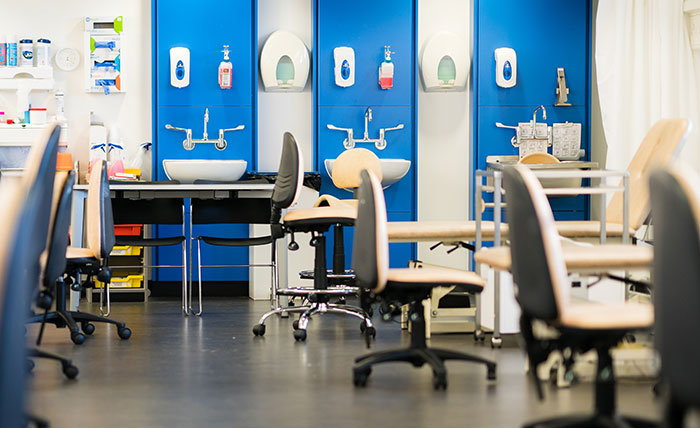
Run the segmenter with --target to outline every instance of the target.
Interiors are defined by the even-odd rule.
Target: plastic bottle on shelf
[[[17,39],[17,35],[11,35],[6,41],[7,63],[8,67],[17,67],[19,64],[19,59],[18,57],[19,53]]]
[[[0,35],[0,67],[5,67],[8,65],[7,60],[8,60],[7,55],[7,44],[6,35],[2,34],[4,35]]]
[[[34,54],[33,39],[21,39],[19,42],[19,48],[20,52],[19,59],[19,65],[23,67],[34,67]]]
[[[49,67],[50,49],[51,41],[45,38],[41,38],[37,40],[35,52],[36,62],[36,67]]]

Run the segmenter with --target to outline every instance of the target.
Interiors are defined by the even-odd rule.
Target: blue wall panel
[[[487,155],[515,155],[519,151],[512,146],[510,140],[514,135],[514,130],[496,128],[495,121],[515,126],[520,122],[530,121],[535,108],[541,104],[547,108],[547,123],[577,122],[582,124],[582,148],[586,150],[586,160],[590,157],[590,105],[591,9],[590,0],[540,0],[536,1],[506,0],[497,1],[477,0],[475,6],[475,131],[473,169],[485,169]],[[512,47],[517,53],[517,82],[514,88],[501,88],[496,85],[494,50],[501,47]],[[583,197],[551,199],[552,208],[560,213],[557,218],[588,218],[588,199]],[[568,101],[572,107],[555,107],[557,79],[557,67],[565,67],[567,85],[570,90]],[[540,111],[536,121],[543,122]]]
[[[161,161],[165,159],[239,159],[248,161],[247,171],[251,172],[255,167],[255,112],[257,59],[256,16],[256,0],[235,0],[226,3],[226,13],[221,13],[222,3],[215,0],[203,0],[196,3],[182,0],[154,1],[153,16],[154,59],[154,180],[166,180]],[[184,132],[165,130],[165,124],[192,129],[194,139],[202,138],[204,109],[209,108],[208,134],[210,139],[217,139],[219,128],[232,128],[243,123],[245,130],[226,133],[227,147],[224,151],[217,151],[213,144],[197,144],[192,152],[183,149]],[[191,56],[190,85],[184,89],[170,86],[169,49],[176,46],[189,47]],[[203,252],[203,263],[208,264],[246,264],[248,260],[248,249],[214,249],[207,246]],[[197,226],[194,234],[237,237],[248,236],[248,225],[228,225],[224,226]],[[225,269],[205,270],[204,281],[225,281],[248,280],[248,269]],[[222,90],[218,84],[218,67],[223,58],[222,45],[229,45],[232,68],[232,89]],[[172,265],[181,263],[180,248],[164,248],[156,250],[156,263]],[[154,278],[158,280],[176,281],[181,278],[178,269],[161,269]],[[180,226],[158,226],[155,236],[172,236],[181,234]]]

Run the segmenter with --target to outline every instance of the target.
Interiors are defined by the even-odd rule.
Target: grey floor
[[[242,299],[205,299],[205,314],[202,318],[182,317],[177,300],[142,303],[113,303],[112,316],[125,322],[134,331],[131,340],[120,341],[114,328],[101,325],[82,347],[71,344],[66,330],[47,326],[43,349],[69,355],[81,371],[76,381],[65,380],[57,364],[39,360],[31,378],[30,411],[50,420],[53,427],[274,427],[399,427],[516,427],[529,420],[574,412],[589,412],[592,407],[592,385],[583,383],[567,389],[546,388],[546,401],[539,403],[524,374],[524,355],[514,342],[499,350],[473,343],[471,335],[454,334],[434,336],[430,344],[489,357],[498,363],[498,380],[487,381],[485,367],[459,362],[448,363],[448,391],[433,391],[430,370],[397,363],[375,367],[367,387],[359,390],[352,385],[351,366],[354,358],[366,352],[357,320],[327,314],[312,321],[306,343],[296,343],[292,336],[291,319],[270,318],[264,338],[254,338],[250,329],[269,304]],[[650,382],[626,381],[618,387],[618,404],[622,413],[659,419],[661,404],[652,395]],[[406,345],[409,337],[397,324],[378,321],[378,335],[373,351]],[[27,337],[35,338],[36,326],[31,326]],[[83,306],[83,310],[98,312],[95,306]]]

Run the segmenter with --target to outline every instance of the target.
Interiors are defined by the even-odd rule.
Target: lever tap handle
[[[384,128],[383,128],[380,130],[385,132],[384,133],[389,131],[400,130],[404,128],[404,125],[402,124],[400,124],[394,127]]]
[[[223,136],[224,132],[228,132],[239,131],[245,129],[245,125],[239,125],[233,128],[227,128],[221,129],[219,130],[219,134]]]
[[[187,129],[183,128],[175,127],[169,124],[166,124],[165,127],[166,129],[171,130],[181,131],[189,133],[191,132],[191,129]]]
[[[353,129],[349,128],[343,128],[339,127],[329,124],[327,124],[327,128],[331,130],[335,130],[347,132],[347,133],[351,134],[353,133]]]

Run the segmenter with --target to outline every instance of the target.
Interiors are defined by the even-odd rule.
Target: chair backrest
[[[352,266],[356,275],[356,285],[377,292],[382,291],[386,285],[389,266],[389,258],[386,205],[380,179],[371,171],[363,170],[360,175],[360,179],[358,191],[358,213],[355,225],[353,247]]]
[[[87,225],[86,230],[88,247],[92,252],[94,257],[100,260],[105,259],[110,253],[115,244],[114,225],[106,162],[99,160],[93,164],[89,180],[87,203],[86,221]]]
[[[21,182],[11,189],[5,189],[8,193],[3,199],[3,215],[0,224],[0,412],[4,426],[23,426],[25,389],[25,339],[22,325],[26,317],[30,299],[30,293],[26,284],[37,284],[39,279],[39,259],[46,246],[51,203],[60,128],[55,125],[48,125],[30,152]]]
[[[568,299],[567,271],[565,266],[560,243],[552,212],[545,194],[539,181],[531,170],[525,166],[519,165],[504,170],[504,185],[506,192],[511,258],[511,269],[516,290],[516,297],[524,314],[530,317],[547,321],[556,321]]]
[[[69,241],[69,231],[71,220],[72,196],[72,192],[75,179],[75,175],[73,171],[57,173],[54,188],[54,194],[52,208],[52,218],[50,224],[45,263],[43,275],[43,283],[44,287],[51,287],[60,276],[64,273],[66,264],[66,251]]]
[[[629,224],[632,229],[636,230],[640,228],[646,220],[650,211],[648,181],[650,172],[657,168],[666,167],[678,156],[690,132],[691,125],[688,119],[665,119],[657,121],[646,135],[627,168],[630,174],[629,189]],[[623,224],[623,194],[616,191],[608,206],[606,212],[606,220],[611,223]]]
[[[293,135],[289,132],[285,132],[283,138],[283,144],[278,173],[272,195],[272,199],[273,211],[277,212],[277,218],[280,210],[288,208],[294,204],[300,195],[303,184],[304,173],[303,164],[303,157],[298,145]],[[273,212],[273,222],[277,222],[279,218],[274,219],[275,213]]]
[[[656,328],[655,341],[661,357],[663,374],[667,379],[672,396],[687,405],[700,406],[700,384],[695,376],[688,375],[697,371],[697,363],[700,359],[700,342],[688,338],[682,333],[700,326],[700,179],[694,172],[686,171],[682,173],[659,170],[651,174],[650,187],[652,213],[654,217],[654,256],[653,271],[655,319]]]
[[[371,151],[365,148],[354,148],[346,150],[337,157],[333,166],[331,177],[335,186],[342,189],[354,189],[359,187],[360,177],[360,173],[364,170],[368,170],[373,172],[381,182],[382,174],[381,162],[377,156]]]

